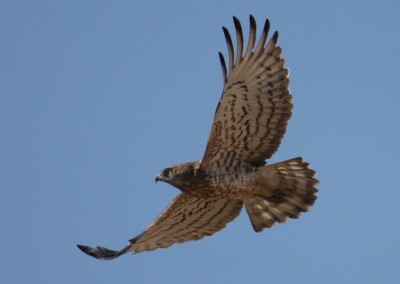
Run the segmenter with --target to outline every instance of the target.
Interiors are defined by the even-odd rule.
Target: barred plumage
[[[159,216],[141,234],[130,240],[129,244],[118,252],[102,247],[92,248],[87,246],[77,245],[80,249],[89,255],[101,259],[112,259],[129,252],[139,252],[168,247],[173,244],[199,239],[213,234],[221,229],[238,216],[244,204],[254,230],[258,232],[265,228],[269,228],[276,222],[284,222],[289,218],[298,218],[301,212],[306,212],[316,199],[316,186],[318,182],[314,177],[315,172],[300,157],[272,165],[266,165],[265,160],[271,157],[278,148],[285,132],[287,123],[291,115],[292,106],[289,88],[288,69],[284,67],[285,62],[281,55],[282,49],[277,46],[278,32],[274,33],[266,45],[270,24],[267,19],[259,41],[256,47],[256,22],[250,15],[250,32],[247,46],[244,52],[242,27],[238,19],[234,16],[237,44],[237,50],[235,54],[231,37],[227,29],[223,28],[228,48],[229,60],[227,69],[223,55],[219,53],[224,80],[224,88],[216,110],[208,143],[202,160],[173,166],[165,169],[156,177],[156,181],[165,181],[182,191]]]

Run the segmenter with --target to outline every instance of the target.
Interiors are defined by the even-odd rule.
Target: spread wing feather
[[[239,20],[234,16],[234,22],[236,30],[237,46],[237,53],[235,58],[233,45],[231,37],[227,29],[223,28],[228,48],[229,60],[229,69],[227,70],[223,55],[220,52],[220,57],[224,80],[224,87],[222,95],[216,110],[210,136],[202,162],[203,166],[210,168],[246,163],[258,165],[265,164],[264,160],[270,158],[278,148],[285,132],[287,123],[291,115],[292,104],[288,78],[289,72],[284,66],[285,61],[281,56],[282,49],[277,46],[278,32],[274,33],[267,45],[265,45],[268,34],[270,23],[266,20],[260,39],[256,47],[256,24],[254,18],[250,15],[250,33],[247,48],[243,57],[243,34]]]
[[[226,226],[227,224],[238,216],[242,207],[242,201],[238,200],[220,199],[201,199],[182,193],[176,197],[162,213],[141,234],[130,240],[130,244],[121,250],[115,251],[102,247],[93,248],[80,245],[77,246],[86,253],[96,258],[103,259],[112,259],[128,252],[135,252],[150,251],[159,248],[165,248],[170,246],[175,243],[180,243],[192,240],[198,240],[206,236],[212,235]]]

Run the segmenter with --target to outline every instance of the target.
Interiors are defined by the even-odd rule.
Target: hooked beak
[[[163,179],[160,174],[156,176],[155,180],[156,184],[158,181],[163,181]]]

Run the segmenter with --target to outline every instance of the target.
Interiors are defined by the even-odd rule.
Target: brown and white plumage
[[[187,194],[181,193],[168,206],[145,230],[145,231],[134,238],[130,240],[130,244],[120,251],[113,251],[100,247],[93,249],[89,247],[79,245],[79,248],[90,255],[100,259],[111,259],[127,252],[135,252],[150,251],[159,248],[165,248],[175,243],[181,243],[190,240],[198,240],[206,236],[209,236],[225,227],[227,223],[231,221],[239,215],[243,204],[240,200],[220,199],[200,199]]]
[[[302,158],[295,158],[290,160],[259,168],[259,183],[264,184],[266,189],[264,192],[254,195],[244,196],[243,201],[253,227],[256,232],[259,232],[265,228],[270,228],[276,222],[286,222],[287,218],[298,218],[301,212],[306,212],[316,199],[315,193],[317,192],[316,186],[318,181],[313,178],[315,171],[308,168],[308,163],[303,162]]]
[[[269,228],[276,222],[285,222],[288,218],[297,218],[301,212],[306,212],[316,199],[316,186],[318,182],[314,177],[315,171],[308,168],[308,164],[300,158],[266,166],[265,160],[271,157],[278,148],[285,132],[292,108],[288,77],[289,71],[284,66],[284,60],[281,56],[281,48],[277,46],[278,32],[274,33],[266,45],[270,22],[266,20],[260,39],[256,45],[256,24],[254,18],[250,15],[250,32],[247,47],[244,49],[242,28],[238,19],[233,17],[236,30],[237,50],[235,54],[231,37],[227,29],[223,28],[228,48],[229,60],[227,69],[222,53],[220,57],[224,79],[224,88],[216,110],[209,140],[202,160],[173,166],[165,169],[157,176],[156,180],[164,181],[178,188],[182,192],[170,204],[141,234],[130,240],[129,244],[120,251],[115,251],[102,247],[92,248],[87,246],[77,245],[81,250],[95,258],[104,259],[112,259],[128,252],[139,252],[168,247],[173,244],[199,239],[211,235],[225,227],[228,223],[237,217],[244,204],[255,232]]]
[[[234,21],[237,33],[237,53],[235,58],[232,41],[228,31],[224,28],[229,54],[229,68],[227,73],[224,57],[220,54],[221,63],[224,75],[224,89],[216,111],[210,137],[202,163],[208,167],[246,162],[252,164],[264,164],[264,160],[270,158],[277,149],[286,130],[287,122],[291,115],[291,96],[288,88],[289,82],[288,76],[289,72],[284,66],[284,60],[280,56],[282,49],[277,46],[278,32],[274,33],[270,41],[265,45],[270,25],[268,19],[265,23],[261,37],[254,51],[256,32],[256,24],[254,18],[250,16],[250,32],[248,45],[244,55],[242,55],[243,45],[242,29],[239,21],[234,17]]]

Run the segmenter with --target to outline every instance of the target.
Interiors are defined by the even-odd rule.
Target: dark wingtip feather
[[[238,18],[234,16],[233,18],[234,24],[236,29],[241,31],[242,33],[242,30],[240,22]]]
[[[223,73],[223,77],[224,83],[226,82],[227,78],[227,72],[225,60],[223,55],[220,51],[219,53],[219,57],[221,66]]]
[[[222,28],[226,39],[230,38],[230,35],[228,30],[224,25]]]
[[[268,34],[270,27],[270,23],[269,19],[266,19],[263,30],[264,33]]]
[[[77,247],[83,252],[97,259],[101,259],[106,260],[113,259],[121,255],[118,253],[120,252],[116,251],[110,250],[106,248],[102,247],[93,248],[88,246],[80,245],[78,243]]]
[[[242,57],[243,47],[243,33],[242,28],[240,22],[237,17],[233,17],[235,27],[236,31],[237,45],[236,63],[237,64],[239,63]]]
[[[275,31],[271,39],[275,44],[277,43],[279,34],[278,31]]]
[[[234,53],[232,40],[229,32],[227,28],[225,27],[223,27],[223,30],[227,45],[229,57],[229,71],[231,71],[233,69],[234,65]]]
[[[250,27],[255,29],[256,27],[256,22],[254,17],[252,16],[254,15],[250,15]]]
[[[226,27],[222,27],[226,41],[228,46],[228,50],[233,48],[233,45],[231,37],[229,31]]]

